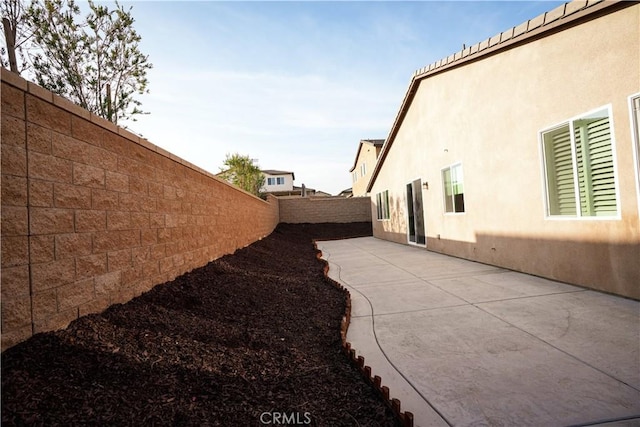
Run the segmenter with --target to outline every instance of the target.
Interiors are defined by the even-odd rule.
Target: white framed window
[[[464,196],[464,184],[462,164],[459,163],[443,169],[442,174],[444,201],[444,213],[465,213]]]
[[[363,163],[361,166],[361,175],[363,178],[366,174],[366,163]]]
[[[550,217],[572,217],[577,218],[618,216],[618,201],[612,127],[609,107],[604,107],[595,111],[573,118],[554,127],[541,132],[545,178],[546,200],[546,214]]]
[[[354,171],[352,175],[353,182],[357,182],[358,178],[358,176],[357,171]]]
[[[268,179],[267,177],[267,185],[275,185],[275,178],[273,178],[269,177]]]
[[[388,189],[384,191],[376,194],[377,212],[377,220],[386,220],[390,219],[389,204],[389,194]]]
[[[284,185],[285,180],[284,177],[277,177],[276,180],[276,185]]]

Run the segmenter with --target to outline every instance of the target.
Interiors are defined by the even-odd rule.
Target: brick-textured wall
[[[278,223],[278,201],[274,198],[266,202],[237,189],[166,151],[2,69],[1,106],[1,304],[2,350],[38,332],[61,328],[81,315],[102,310],[111,304],[124,302],[158,284],[169,280],[269,234]]]
[[[294,198],[279,197],[280,222],[285,223],[319,223],[332,222],[337,223],[360,222],[370,222],[372,218],[371,215],[371,202],[369,197],[344,198],[340,197],[328,197],[308,198],[292,197]]]

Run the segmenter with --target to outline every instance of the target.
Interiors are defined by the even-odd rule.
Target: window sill
[[[549,215],[545,216],[545,220],[556,221],[613,221],[617,221],[621,220],[620,214],[613,216],[577,216]]]

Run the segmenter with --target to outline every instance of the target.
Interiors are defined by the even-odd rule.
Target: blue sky
[[[132,7],[136,30],[142,36],[141,49],[155,66],[148,74],[151,94],[140,96],[144,110],[150,113],[126,125],[155,144],[213,173],[218,173],[227,153],[239,153],[256,159],[261,168],[295,171],[295,185],[302,185],[335,194],[352,186],[349,170],[353,164],[359,139],[386,138],[414,71],[461,49],[463,43],[471,45],[554,8],[563,2],[553,1],[528,2],[395,1],[317,2],[308,1],[246,2],[195,1],[191,2],[155,2],[138,1],[122,3]]]

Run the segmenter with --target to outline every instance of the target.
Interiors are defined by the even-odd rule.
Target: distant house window
[[[285,178],[283,177],[269,177],[271,178],[267,178],[267,185],[284,185],[285,181]]]
[[[359,179],[358,178],[357,172],[353,172],[352,176],[353,180],[353,182],[355,182]]]
[[[553,216],[591,217],[598,216],[616,216],[618,211],[615,170],[609,109],[605,108],[568,121],[554,128],[542,132],[547,196],[547,215]]]
[[[389,197],[388,190],[376,194],[377,208],[377,219],[380,220],[390,219],[389,204]]]
[[[463,174],[462,164],[458,164],[446,168],[442,170],[445,213],[460,213],[465,212],[464,201]]]
[[[363,176],[363,178],[366,174],[366,163],[363,163],[361,166],[361,176]]]

